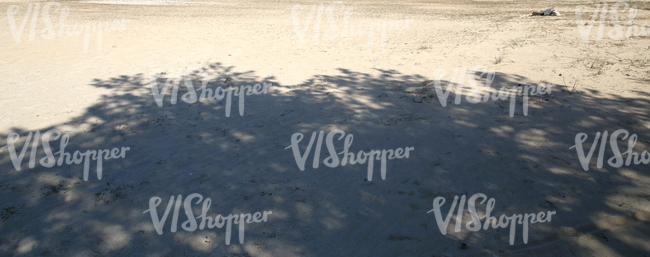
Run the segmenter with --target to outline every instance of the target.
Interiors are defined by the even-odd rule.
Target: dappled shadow
[[[46,168],[37,163],[33,169],[28,168],[29,150],[19,172],[13,167],[7,147],[0,152],[0,169],[4,172],[0,190],[3,219],[0,223],[0,252],[6,255],[120,255],[174,256],[197,255],[254,256],[376,256],[461,254],[508,248],[508,229],[452,232],[442,235],[430,210],[433,198],[443,195],[450,203],[455,195],[482,193],[497,200],[493,216],[556,211],[552,222],[530,225],[530,242],[566,228],[594,223],[612,216],[648,211],[649,182],[646,165],[596,168],[595,155],[588,171],[583,171],[573,148],[576,133],[588,133],[587,150],[597,132],[625,129],[639,136],[636,149],[649,149],[648,95],[636,97],[600,96],[594,92],[570,92],[558,85],[550,95],[532,96],[527,117],[522,114],[521,97],[517,101],[514,117],[509,117],[509,101],[501,100],[469,104],[464,95],[458,105],[453,92],[443,108],[434,90],[424,84],[426,77],[383,69],[378,76],[342,68],[338,76],[316,76],[298,85],[280,85],[271,77],[258,78],[254,72],[232,73],[233,68],[216,63],[191,71],[194,88],[200,88],[203,72],[213,72],[208,88],[273,83],[267,94],[245,96],[244,115],[240,116],[239,98],[233,96],[229,118],[224,100],[205,100],[189,104],[180,99],[188,90],[181,81],[176,105],[171,105],[168,91],[161,107],[155,103],[147,73],[93,81],[88,85],[112,90],[96,102],[84,114],[58,126],[41,128],[41,133],[54,128],[71,135],[66,152],[131,147],[125,158],[105,161],[102,180],[97,179],[93,160],[88,181],[83,181],[83,164]],[[188,195],[195,192],[212,199],[210,216],[273,210],[267,223],[246,224],[245,244],[241,245],[234,227],[230,246],[225,246],[225,229],[169,232],[171,214],[161,236],[155,232],[147,209],[150,197],[161,197],[160,216],[171,195]],[[303,152],[313,132],[338,129],[354,135],[351,152],[414,147],[409,158],[388,160],[386,180],[380,179],[380,164],[375,162],[373,180],[367,181],[367,164],[330,168],[321,163],[329,154],[324,143],[319,168],[313,168],[313,151],[307,159],[304,172],[298,169],[290,147],[293,132],[306,135],[300,145]],[[515,74],[497,73],[492,87],[546,84]],[[647,252],[642,246],[623,244],[625,249],[615,248],[611,251]],[[181,75],[168,73],[157,79],[158,86]],[[28,130],[12,128],[22,138],[16,149],[21,150]],[[650,238],[649,231],[635,231],[635,236]],[[521,228],[517,228],[516,244],[522,245]],[[338,152],[343,150],[343,140],[334,142]],[[65,127],[75,127],[84,132],[66,132]],[[44,156],[43,147],[38,147],[37,161]],[[178,226],[188,220],[181,211]],[[627,142],[618,141],[621,149],[627,149]],[[194,205],[195,215],[200,215],[200,205]],[[460,250],[461,241],[470,247]],[[606,160],[613,155],[607,147]],[[590,249],[573,249],[588,254]],[[51,144],[58,151],[58,139]]]

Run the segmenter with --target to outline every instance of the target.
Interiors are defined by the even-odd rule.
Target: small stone
[[[547,9],[543,12],[544,17],[545,16],[546,16],[550,15],[555,12],[555,11],[554,7],[552,7]]]
[[[554,7],[553,7],[537,12],[533,12],[533,14],[531,15],[538,16],[560,16],[560,13],[555,10]]]

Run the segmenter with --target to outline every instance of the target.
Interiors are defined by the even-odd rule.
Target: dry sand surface
[[[650,165],[641,163],[614,167],[607,162],[616,152],[609,139],[596,147],[587,171],[582,167],[575,141],[577,133],[587,133],[583,149],[588,153],[597,132],[624,130],[637,136],[634,152],[650,151],[650,37],[641,35],[619,40],[606,36],[615,26],[609,17],[604,22],[604,37],[598,38],[599,17],[585,43],[575,17],[576,6],[587,5],[586,20],[601,1],[423,1],[344,1],[329,16],[326,1],[319,24],[317,7],[311,24],[305,26],[309,12],[318,1],[109,0],[57,2],[70,10],[64,22],[68,25],[117,21],[98,41],[97,31],[79,35],[49,35],[41,10],[30,39],[34,14],[24,19],[28,5],[44,7],[47,2],[2,0],[0,27],[0,146],[15,145],[0,149],[0,256],[650,256]],[[464,199],[464,212],[449,211],[455,196],[480,194],[495,200],[492,216],[554,212],[551,221],[529,224],[527,244],[523,239],[523,224],[515,226],[514,243],[510,244],[510,227],[468,230],[472,216]],[[43,143],[25,145],[28,135],[55,129],[66,135],[68,153],[128,147],[120,157],[104,160],[101,180],[97,175],[97,160],[89,160],[89,176],[84,180],[84,162],[49,166]],[[413,147],[407,157],[386,160],[383,180],[380,161],[374,161],[372,180],[367,181],[368,164],[329,165],[328,134],[338,129],[355,136],[349,152]],[[491,100],[474,104],[464,97],[471,92],[470,81],[483,88],[489,74],[466,74],[478,65],[495,73],[491,88],[553,83],[551,93],[529,97],[527,116],[523,114],[522,95],[516,98],[514,117],[510,115],[510,100]],[[266,220],[246,224],[242,245],[239,225],[233,223],[229,245],[225,226],[192,230],[188,216],[200,216],[204,202],[184,202],[193,192],[211,200],[207,214],[212,217],[271,211]],[[207,88],[272,83],[265,92],[245,96],[245,105],[234,95],[228,117],[226,100],[197,99],[193,104],[185,78],[198,90],[209,71]],[[381,33],[332,38],[328,17],[333,17],[340,31],[345,18],[341,6],[352,9],[349,25],[403,21],[401,28],[387,31],[383,45]],[[154,82],[160,87],[179,78],[178,102],[172,106],[170,89],[159,107],[152,92],[151,73],[161,74]],[[313,132],[324,131],[322,146],[316,139],[301,171],[291,146],[294,133],[304,134],[297,151],[304,154]],[[636,1],[635,26],[650,22],[650,1]],[[467,81],[444,99],[433,85],[454,85],[454,69]],[[154,226],[149,201],[162,198],[156,210],[159,220],[170,207],[160,236]],[[433,203],[443,196],[442,216],[450,219],[444,235],[439,228]],[[562,16],[530,16],[532,12],[554,7]],[[49,8],[51,21],[58,33],[60,8]],[[485,223],[486,205],[478,200],[476,206],[481,225]],[[49,136],[52,152],[59,151],[62,139]],[[620,134],[615,142],[624,153],[630,144]],[[335,152],[343,151],[345,139],[333,138]],[[319,167],[312,166],[316,149],[321,149]],[[605,154],[602,168],[596,162],[601,151]],[[25,151],[22,162],[10,154]],[[183,200],[168,206],[171,195]],[[297,4],[303,11],[292,17]],[[622,24],[627,19],[620,8]]]

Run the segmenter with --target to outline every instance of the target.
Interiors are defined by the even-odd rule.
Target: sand
[[[599,1],[345,1],[342,5],[353,8],[348,25],[401,23],[401,29],[387,30],[384,45],[381,34],[345,37],[328,35],[327,1],[317,30],[318,1],[60,1],[60,6],[70,8],[65,25],[117,21],[99,37],[90,30],[86,44],[84,35],[49,35],[41,14],[30,40],[31,15],[21,33],[12,33],[8,10],[19,7],[13,19],[19,28],[29,4],[47,2],[2,0],[0,4],[0,146],[7,146],[13,132],[20,136],[14,147],[19,155],[28,134],[51,132],[51,152],[59,151],[61,138],[54,140],[55,130],[70,137],[65,151],[70,154],[129,147],[122,158],[103,159],[101,180],[97,175],[97,160],[89,159],[88,180],[84,180],[84,161],[47,167],[38,162],[48,153],[41,143],[36,145],[34,164],[30,169],[31,143],[16,170],[8,147],[0,148],[0,256],[498,256],[650,256],[650,178],[647,164],[631,164],[616,168],[606,162],[615,154],[607,142],[603,166],[598,168],[599,145],[585,171],[574,146],[577,133],[589,135],[583,147],[588,152],[597,132],[624,130],[639,137],[633,151],[650,150],[649,84],[650,44],[647,35],[618,40],[606,36],[615,25],[607,18],[602,39],[598,39],[598,19],[589,35],[590,42],[583,40],[575,16],[576,5],[588,6],[587,20]],[[441,210],[445,218],[455,196],[481,194],[496,201],[492,216],[555,211],[550,222],[529,224],[527,244],[522,239],[522,225],[517,225],[514,244],[510,245],[510,227],[471,231],[464,225],[472,219],[466,203],[460,216],[453,210],[445,236],[440,230],[431,205],[436,197],[447,199]],[[472,103],[465,98],[473,81],[483,87],[487,76],[462,75],[465,88],[452,90],[444,108],[434,86],[437,79],[444,88],[456,72],[479,66],[494,72],[493,88],[548,84],[555,85],[549,94],[530,96],[527,115],[523,114],[522,97],[517,97],[512,118],[509,99]],[[150,199],[161,198],[156,214],[162,218],[171,196],[184,198],[195,193],[211,200],[207,213],[210,217],[272,212],[264,222],[246,223],[242,245],[239,224],[233,224],[228,246],[225,226],[186,231],[187,208],[201,216],[203,203],[172,204],[161,235],[155,230],[150,210]],[[374,161],[372,180],[368,181],[368,164],[333,165],[327,143],[329,133],[338,130],[354,137],[349,152],[413,148],[408,158],[386,158],[384,178],[380,159]],[[191,99],[184,76],[199,90],[209,71],[206,89],[272,84],[265,93],[247,95],[241,111],[241,96],[232,96],[229,117],[225,99]],[[153,96],[151,74],[158,74],[157,87],[180,78],[176,104],[171,105],[171,89],[159,106]],[[316,138],[301,172],[291,146],[294,133],[304,134],[296,150],[303,155],[314,131]],[[639,26],[650,19],[650,1],[638,1],[634,23]],[[561,16],[542,17],[529,14],[554,6]],[[341,132],[331,139],[336,153],[345,150]],[[340,30],[345,16],[339,4],[332,15]],[[53,25],[60,17],[54,6],[49,9]],[[479,218],[485,215],[487,205],[476,203]],[[303,27],[314,3],[314,17],[309,26]],[[627,150],[628,140],[617,140],[622,153]],[[295,20],[291,10],[301,4],[302,10]],[[316,149],[321,149],[317,169],[313,161]],[[460,231],[455,231],[456,219],[462,217]],[[177,231],[171,231],[175,214]],[[323,131],[322,143],[316,137]]]

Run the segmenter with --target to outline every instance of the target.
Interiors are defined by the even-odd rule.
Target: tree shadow
[[[466,254],[509,249],[508,229],[452,232],[442,235],[430,210],[432,200],[438,196],[446,197],[445,215],[454,196],[482,193],[497,201],[493,216],[556,211],[552,222],[530,225],[529,246],[549,243],[558,238],[547,238],[565,229],[601,222],[611,217],[648,211],[649,181],[645,165],[597,168],[593,159],[588,172],[582,169],[573,146],[576,133],[588,133],[587,150],[596,132],[625,129],[640,137],[635,149],[648,149],[648,94],[637,97],[598,96],[595,92],[574,92],[558,86],[548,95],[532,96],[527,117],[522,114],[521,98],[517,98],[514,118],[509,116],[509,101],[499,100],[472,104],[462,95],[461,102],[455,105],[456,93],[451,93],[444,108],[423,76],[378,69],[379,76],[341,68],[339,76],[316,76],[298,85],[279,85],[272,77],[257,78],[254,71],[234,73],[233,68],[216,63],[190,71],[193,88],[200,88],[203,72],[213,72],[207,88],[273,83],[267,94],[245,96],[244,115],[240,115],[239,98],[233,96],[229,118],[224,100],[206,100],[188,104],[180,99],[190,91],[180,82],[177,104],[171,105],[169,90],[160,107],[155,103],[147,74],[92,81],[89,85],[112,90],[96,102],[85,113],[64,124],[39,129],[41,133],[55,128],[71,136],[65,152],[131,147],[123,159],[105,160],[101,181],[96,176],[95,162],[91,160],[89,180],[83,181],[83,164],[28,168],[29,150],[18,172],[14,167],[6,147],[0,151],[0,170],[4,171],[1,190],[0,252],[5,255],[118,255],[175,256],[220,254],[227,256],[374,256]],[[233,231],[230,245],[225,245],[225,228],[170,232],[171,214],[160,236],[154,230],[148,208],[149,199],[156,196],[163,199],[157,213],[162,213],[170,196],[186,196],[195,192],[212,199],[209,216],[273,211],[267,223],[247,224],[244,245],[238,242],[238,231]],[[321,161],[330,155],[324,143],[319,168],[313,168],[313,151],[307,159],[304,172],[298,169],[290,147],[292,134],[298,132],[305,136],[299,147],[304,151],[312,132],[337,130],[353,135],[352,152],[415,147],[408,159],[388,159],[386,180],[380,179],[380,163],[375,161],[372,181],[367,181],[367,163],[329,168]],[[542,84],[516,74],[497,73],[492,87]],[[624,243],[610,249],[621,254],[648,251],[642,246]],[[19,152],[29,130],[11,128],[22,140],[15,145]],[[159,87],[181,75],[167,73],[156,80]],[[525,249],[518,226],[515,240],[518,250]],[[337,153],[343,150],[343,141],[334,140]],[[649,238],[650,232],[636,230],[634,235]],[[594,255],[586,246],[572,251]],[[36,162],[46,154],[39,145]],[[195,216],[200,215],[200,204],[193,204]],[[59,140],[51,142],[54,151],[59,151]],[[188,220],[181,211],[178,225]],[[618,141],[621,149],[627,149],[627,142]],[[608,146],[605,159],[613,155]],[[462,221],[472,220],[466,212]],[[478,205],[479,215],[486,207]],[[441,81],[443,85],[454,85],[449,81]]]

